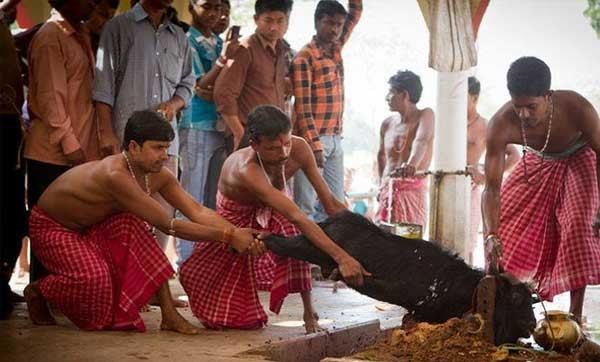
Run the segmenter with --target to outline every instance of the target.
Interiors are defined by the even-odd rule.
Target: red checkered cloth
[[[522,159],[503,185],[501,195],[501,212],[498,232],[503,244],[503,265],[506,271],[523,280],[535,280],[538,284],[538,291],[543,299],[550,300],[557,294],[586,286],[600,283],[600,240],[593,235],[592,222],[598,206],[598,189],[596,175],[596,154],[588,145],[566,158],[552,160],[546,159],[540,169],[540,157],[530,152]],[[524,162],[526,162],[529,179],[533,182],[540,181],[532,186],[527,183],[524,176]]]
[[[426,222],[427,202],[426,198],[427,192],[427,180],[421,177],[419,178],[397,178],[391,179],[393,183],[392,194],[393,192],[392,205],[391,223],[412,223],[424,226]],[[378,198],[379,202],[379,208],[376,214],[376,220],[379,222],[388,222],[388,216],[389,182],[384,184],[380,189]]]
[[[78,327],[85,330],[122,330],[135,329],[145,332],[145,325],[139,314],[140,308],[144,306],[156,291],[174,272],[168,260],[155,239],[141,219],[129,213],[118,213],[91,227],[84,233],[75,232],[63,226],[36,207],[32,211],[30,219],[30,234],[32,251],[51,274],[39,280],[39,288],[45,299],[63,313]]]
[[[278,314],[285,298],[290,293],[302,292],[312,289],[309,263],[275,255],[270,252],[258,258],[247,255],[242,255],[232,252],[220,242],[197,242],[191,256],[180,268],[180,280],[189,298],[190,305],[194,314],[207,328],[218,329],[225,328],[254,329],[263,327],[267,322],[268,318],[261,305],[256,290],[270,290],[270,310]],[[285,236],[293,236],[299,233],[295,226],[277,212],[267,207],[242,204],[227,198],[219,192],[217,196],[217,212],[226,219],[238,227],[249,227]]]

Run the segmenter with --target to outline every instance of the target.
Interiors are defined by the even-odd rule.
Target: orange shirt
[[[98,136],[92,100],[92,90],[94,71],[94,61],[89,34],[82,31],[78,32],[57,12],[53,12],[50,18],[35,35],[30,46],[28,55],[29,69],[29,86],[28,103],[31,120],[31,128],[26,140],[25,157],[37,161],[59,165],[71,165],[65,156],[81,148],[89,161],[99,158]]]

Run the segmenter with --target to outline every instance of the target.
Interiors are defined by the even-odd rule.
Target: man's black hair
[[[250,139],[257,143],[260,143],[260,137],[265,137],[268,139],[274,139],[280,135],[289,133],[291,129],[291,122],[289,117],[282,110],[275,106],[269,105],[261,105],[253,109],[247,117],[247,127]]]
[[[409,98],[412,103],[417,103],[420,99],[423,89],[420,77],[411,71],[406,70],[404,71],[398,71],[395,75],[390,78],[388,82],[392,88],[397,89],[395,90],[405,91],[409,94]]]
[[[507,73],[507,87],[511,96],[531,96],[535,97],[542,96],[549,91],[551,84],[551,73],[548,65],[538,58],[529,56],[530,57],[521,57],[512,63]]]
[[[113,9],[117,9],[119,6],[120,0],[106,0],[109,6]]]
[[[481,90],[481,86],[480,82],[476,77],[472,76],[468,78],[468,94],[477,96],[479,95]]]
[[[317,5],[315,12],[314,17],[315,24],[324,17],[327,16],[332,17],[336,15],[342,15],[347,16],[348,14],[347,10],[338,1],[334,0],[321,0]]]
[[[175,135],[171,125],[162,115],[155,111],[151,110],[135,111],[130,118],[129,118],[124,131],[123,149],[127,150],[129,145],[130,141],[134,141],[141,146],[147,141],[158,141],[171,142],[174,138]]]
[[[291,11],[293,6],[293,0],[257,0],[255,4],[255,15],[258,16],[265,12],[274,11],[280,11],[288,15]]]

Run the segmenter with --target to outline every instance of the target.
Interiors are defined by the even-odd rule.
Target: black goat
[[[461,317],[471,309],[476,288],[484,273],[469,266],[461,259],[433,243],[418,239],[409,239],[385,232],[369,221],[361,216],[350,212],[343,212],[319,224],[327,235],[361,263],[373,276],[365,278],[364,284],[353,288],[359,292],[379,300],[402,306],[412,313],[417,321],[436,323],[442,323],[453,317]],[[494,318],[495,344],[514,342],[521,337],[528,337],[535,324],[535,318],[533,313],[531,292],[525,284],[517,282],[509,276],[502,275],[497,278]],[[320,265],[325,276],[337,267],[336,263],[326,254],[316,247],[302,235],[290,238],[271,235],[264,240],[267,248],[279,255],[291,257]]]

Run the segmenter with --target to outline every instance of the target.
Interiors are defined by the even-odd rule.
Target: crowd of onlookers
[[[11,35],[19,0],[4,0],[0,2],[2,39],[2,112],[2,231],[3,287],[9,292],[8,282],[27,231],[27,207],[32,208],[46,188],[57,178],[74,166],[120,152],[125,124],[134,111],[149,109],[157,110],[171,123],[176,135],[166,167],[178,176],[185,190],[203,205],[215,208],[219,171],[226,157],[235,150],[248,144],[245,127],[247,114],[257,105],[270,104],[285,110],[295,122],[294,132],[307,140],[329,186],[340,200],[344,200],[343,185],[344,172],[341,139],[344,94],[341,50],[360,18],[362,1],[350,0],[347,11],[338,1],[320,1],[315,12],[316,34],[304,48],[294,52],[284,38],[293,4],[292,0],[257,0],[255,6],[256,31],[243,39],[239,39],[239,27],[229,27],[230,4],[228,0],[190,0],[188,8],[192,19],[189,25],[179,19],[171,0],[132,0],[128,10],[116,16],[119,0],[48,0],[52,10],[47,21]],[[297,176],[294,187],[296,203],[318,222],[324,218],[311,185]],[[193,245],[188,241],[177,239],[176,246],[179,264],[189,257]],[[32,254],[29,278],[36,280],[47,272]],[[158,241],[165,249],[170,236],[158,232]],[[158,201],[168,209],[168,204],[158,196]]]
[[[344,101],[344,71],[342,50],[360,19],[362,0],[349,0],[347,9],[336,0],[320,0],[315,9],[315,34],[302,49],[292,50],[284,38],[293,4],[293,0],[257,0],[255,4],[255,32],[241,39],[238,26],[229,26],[230,0],[190,0],[188,10],[191,16],[190,24],[181,21],[169,0],[132,0],[128,10],[116,16],[119,0],[47,0],[53,9],[48,20],[11,36],[9,26],[14,21],[18,0],[3,0],[1,4],[3,46],[2,79],[15,94],[10,103],[2,102],[3,191],[2,212],[4,273],[7,282],[28,229],[24,198],[30,209],[54,180],[74,166],[120,152],[125,125],[134,111],[151,109],[161,113],[171,124],[176,136],[169,149],[169,160],[165,166],[179,178],[184,189],[200,203],[214,209],[220,170],[226,157],[237,149],[249,145],[245,119],[257,105],[274,105],[285,111],[292,120],[294,133],[305,139],[314,155],[314,159],[333,195],[340,201],[345,201],[344,153],[342,145]],[[381,189],[376,220],[425,225],[427,187],[425,180],[414,175],[430,166],[432,152],[434,115],[430,108],[416,108],[423,89],[419,76],[408,70],[399,72],[389,79],[390,90],[386,100],[395,115],[382,122],[381,147],[377,158]],[[327,217],[309,180],[300,170],[294,178],[292,189],[295,203],[313,220],[319,222]],[[481,130],[486,126],[474,108],[479,91],[477,80],[472,80],[469,120]],[[193,242],[177,238],[175,245],[179,265],[192,254]],[[32,254],[30,276],[34,281],[46,273]],[[166,251],[170,236],[157,231],[158,241]],[[364,203],[358,202],[351,207],[357,212],[373,214]],[[176,212],[158,195],[157,200],[172,214]],[[479,150],[472,158],[475,165],[484,150]],[[477,143],[481,144],[483,136],[479,133]],[[27,260],[26,252],[21,255],[22,262]]]

